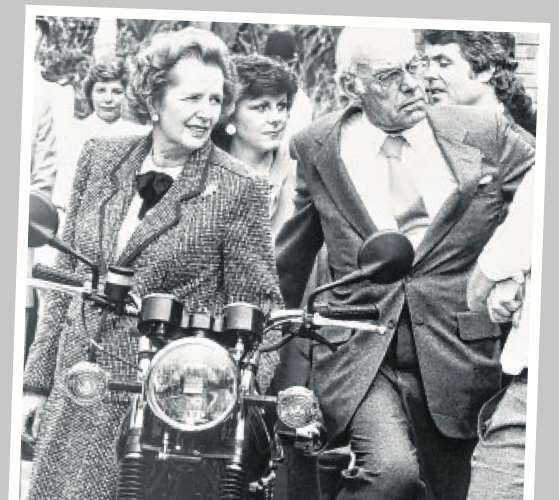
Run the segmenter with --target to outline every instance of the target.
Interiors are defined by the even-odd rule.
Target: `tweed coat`
[[[447,199],[429,227],[416,252],[412,270],[403,280],[389,286],[358,284],[333,290],[328,300],[340,304],[377,303],[381,312],[379,323],[388,327],[385,335],[338,328],[323,329],[323,334],[340,348],[334,354],[324,346],[313,345],[307,354],[311,359],[310,384],[318,395],[330,437],[335,438],[345,429],[372,382],[389,346],[405,302],[409,308],[420,369],[430,413],[437,427],[444,435],[454,438],[475,438],[478,409],[501,385],[499,355],[501,330],[483,313],[470,313],[466,301],[466,285],[469,274],[479,254],[497,226],[503,221],[513,194],[524,174],[534,164],[534,148],[502,117],[474,107],[433,108],[428,113],[428,120],[440,148],[457,182],[457,188]],[[315,255],[324,241],[327,246],[331,278],[336,279],[356,270],[358,250],[364,239],[378,230],[363,205],[340,159],[339,149],[341,122],[358,109],[351,107],[346,110],[328,115],[294,137],[292,144],[292,156],[297,159],[296,213],[285,224],[276,241],[277,264],[283,296],[287,307],[296,307],[300,302]],[[287,367],[292,374],[286,376],[292,384],[299,365],[286,350]]]
[[[132,291],[141,296],[151,292],[173,293],[193,310],[205,309],[211,312],[220,312],[223,306],[234,301],[248,301],[267,310],[281,303],[269,228],[269,204],[267,187],[250,173],[247,167],[212,145],[195,152],[168,192],[138,225],[120,256],[114,256],[119,229],[135,192],[135,177],[151,147],[151,135],[147,136],[91,140],[85,145],[79,161],[67,218],[62,238],[83,254],[100,263],[103,271],[112,263],[133,268],[135,272]],[[53,292],[47,295],[45,308],[24,374],[24,390],[50,395],[45,407],[32,475],[29,500],[109,500],[114,498],[118,468],[115,452],[118,428],[127,408],[128,394],[112,392],[99,403],[89,407],[80,407],[68,398],[63,382],[64,374],[77,362],[87,359],[85,342],[100,329],[104,348],[132,362],[136,361],[136,341],[126,333],[134,321],[100,314],[86,304],[82,321],[80,299]],[[136,370],[102,353],[96,362],[110,374],[112,381],[136,381]],[[66,256],[60,256],[58,265],[85,275],[85,266]],[[259,375],[260,382],[266,386],[274,368],[274,357],[268,357]]]

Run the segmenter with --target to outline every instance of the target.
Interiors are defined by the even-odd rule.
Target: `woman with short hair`
[[[149,135],[108,139],[93,139],[84,146],[78,166],[63,239],[90,260],[100,262],[103,274],[111,264],[134,269],[132,292],[141,297],[153,292],[173,293],[190,310],[219,314],[226,304],[243,300],[261,307],[265,313],[281,302],[270,236],[267,186],[244,164],[215,147],[210,140],[211,130],[233,102],[233,83],[227,48],[219,38],[207,31],[189,28],[180,31],[159,34],[141,48],[134,61],[128,95],[136,116],[149,119],[153,128]],[[45,308],[24,374],[23,427],[41,422],[28,500],[113,500],[116,494],[118,471],[116,448],[120,426],[129,405],[130,393],[111,391],[100,401],[84,407],[70,398],[63,378],[74,365],[87,359],[86,348],[93,332],[102,331],[102,350],[97,353],[96,364],[108,373],[111,382],[136,382],[137,344],[129,332],[136,320],[100,313],[86,302],[84,322],[80,316],[81,300],[52,290],[45,299]],[[86,276],[88,268],[71,257],[60,255],[56,266]],[[274,369],[275,357],[265,356],[257,378],[265,389]],[[112,357],[110,353],[120,355],[126,362]]]
[[[283,63],[268,57],[255,55],[233,57],[237,78],[237,95],[232,112],[215,129],[212,136],[215,143],[233,156],[249,165],[256,173],[270,184],[272,190],[271,207],[271,229],[274,238],[285,220],[292,214],[293,206],[292,201],[295,189],[295,162],[289,158],[288,144],[284,136],[289,115],[298,86],[296,75]]]

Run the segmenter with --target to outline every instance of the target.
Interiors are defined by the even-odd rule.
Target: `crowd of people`
[[[308,386],[317,394],[330,444],[324,455],[316,458],[290,451],[280,498],[298,499],[493,500],[522,499],[531,260],[532,180],[535,153],[536,113],[515,72],[515,37],[509,33],[361,28],[344,28],[336,45],[337,81],[349,104],[312,121],[311,105],[298,78],[295,38],[286,30],[271,32],[263,54],[233,56],[223,42],[210,31],[194,28],[155,35],[143,44],[128,67],[118,61],[92,65],[82,89],[94,113],[76,125],[72,141],[60,131],[45,92],[35,90],[31,188],[53,199],[63,220],[61,238],[106,270],[112,264],[134,268],[133,291],[140,296],[154,291],[172,293],[190,309],[219,313],[228,302],[250,302],[268,311],[281,306],[300,308],[308,288],[356,271],[356,254],[367,236],[389,228],[406,234],[416,251],[412,271],[401,281],[390,285],[356,284],[331,291],[332,304],[378,304],[387,335],[326,326],[321,333],[339,348],[334,352],[309,340],[295,341],[265,360],[258,375],[261,388],[273,393],[294,385]],[[111,391],[93,410],[72,402],[64,388],[64,374],[84,357],[85,328],[103,331],[103,343],[134,361],[138,348],[127,332],[132,320],[86,308],[85,325],[80,319],[79,300],[52,290],[41,297],[29,294],[22,425],[37,438],[29,489],[21,495],[30,500],[114,500],[119,469],[114,446],[131,395]],[[128,364],[101,352],[96,361],[115,381],[131,382],[137,374]],[[73,258],[58,254],[55,265],[85,275],[88,269]],[[38,50],[49,28],[39,19],[36,30]],[[334,449],[345,458],[343,467],[327,457]],[[125,99],[136,122],[122,119]]]

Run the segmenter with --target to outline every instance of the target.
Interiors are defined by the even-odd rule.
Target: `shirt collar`
[[[409,129],[402,131],[399,135],[405,138],[409,145],[413,148],[420,148],[433,133],[426,119],[424,119]],[[367,134],[371,139],[371,143],[376,153],[379,153],[388,134],[379,128],[373,125],[368,119],[365,113],[361,111],[360,120],[360,126],[369,133]]]
[[[401,134],[406,140],[413,149],[421,149],[423,145],[427,143],[433,135],[433,133],[428,123],[427,119],[424,119],[409,129],[403,131]]]
[[[176,180],[184,167],[184,165],[179,165],[175,167],[162,168],[156,165],[153,161],[151,151],[145,158],[141,168],[140,173],[143,174],[149,172],[149,171],[162,172],[167,174]]]
[[[360,125],[367,134],[368,137],[370,138],[373,149],[376,153],[379,153],[384,142],[387,136],[385,132],[372,124],[369,120],[364,112],[362,110],[360,118]]]

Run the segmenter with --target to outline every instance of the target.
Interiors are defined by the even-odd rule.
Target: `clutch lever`
[[[315,313],[312,318],[312,324],[316,326],[334,326],[359,330],[373,332],[383,336],[386,332],[386,327],[358,321],[346,320],[339,320],[322,317],[319,313]]]

